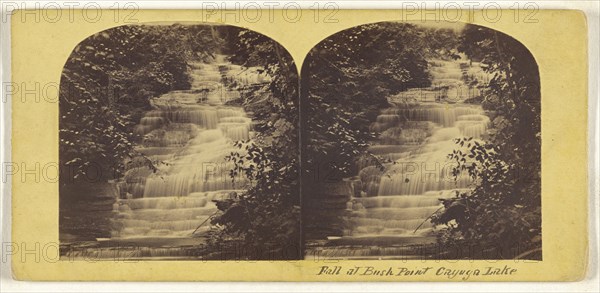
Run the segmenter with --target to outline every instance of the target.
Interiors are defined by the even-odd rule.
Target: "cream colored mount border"
[[[571,281],[584,278],[587,261],[587,182],[587,37],[585,16],[582,12],[550,10],[537,12],[537,23],[516,22],[510,11],[503,10],[503,17],[494,23],[486,22],[479,11],[462,13],[464,21],[492,28],[512,36],[529,48],[539,65],[542,97],[542,164],[543,262],[507,261],[427,261],[344,261],[329,263],[311,261],[239,262],[165,261],[115,262],[61,261],[57,262],[37,261],[31,255],[23,262],[20,253],[12,257],[13,273],[17,279],[28,280],[201,281],[462,281],[459,277],[450,279],[445,275],[436,275],[437,269],[468,270],[507,266],[517,271],[510,275],[471,276],[468,281]],[[72,49],[82,40],[94,33],[126,23],[115,22],[113,15],[105,10],[98,22],[85,21],[76,10],[73,21],[65,16],[55,23],[27,21],[22,23],[19,11],[12,18],[12,81],[19,84],[23,82],[59,83],[62,69]],[[285,21],[277,10],[271,22],[267,10],[257,22],[223,22],[257,31],[277,41],[285,47],[300,65],[313,45],[338,31],[362,24],[384,21],[420,21],[420,13],[408,15],[398,10],[341,10],[336,15],[337,23],[316,22],[310,11],[303,11],[304,16],[296,22]],[[58,187],[57,183],[39,182],[21,183],[20,178],[13,178],[13,227],[12,242],[32,247],[58,242]],[[13,97],[12,161],[30,164],[58,161],[58,103],[19,102]],[[204,10],[141,10],[135,16],[139,23],[154,22],[221,22],[217,17],[207,18]],[[346,271],[355,266],[372,266],[378,270],[403,267],[413,270],[432,266],[430,273],[410,276],[346,275]],[[317,275],[324,265],[342,267],[342,275]]]

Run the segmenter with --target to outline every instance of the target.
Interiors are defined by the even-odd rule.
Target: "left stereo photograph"
[[[99,32],[85,39],[74,48],[63,69],[60,82],[59,115],[60,146],[59,231],[61,259],[108,260],[117,258],[159,260],[188,259],[222,259],[223,253],[239,255],[243,259],[301,259],[299,172],[299,112],[298,73],[293,59],[282,46],[264,35],[234,26],[185,23],[151,23],[140,25],[124,25]]]

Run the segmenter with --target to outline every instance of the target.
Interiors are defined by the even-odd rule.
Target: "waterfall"
[[[114,204],[113,239],[124,239],[158,237],[190,237],[199,225],[207,221],[217,210],[213,200],[227,198],[244,188],[246,183],[241,177],[233,183],[228,172],[231,166],[225,159],[225,155],[238,150],[233,148],[232,141],[245,140],[252,138],[251,120],[241,107],[227,106],[227,102],[240,97],[240,93],[225,86],[224,81],[235,83],[238,87],[268,81],[268,77],[261,75],[251,68],[244,68],[228,63],[222,55],[217,55],[213,63],[194,62],[190,66],[191,90],[173,91],[151,100],[152,110],[145,113],[134,130],[137,134],[143,135],[143,142],[136,149],[156,164],[157,169],[154,173],[146,165],[128,170],[121,186],[125,195]],[[146,252],[152,256],[161,255],[161,249]],[[207,231],[210,227],[210,223],[202,226],[197,232]],[[164,254],[172,255],[178,253],[162,247]]]
[[[346,237],[362,238],[403,237],[420,237],[432,235],[432,225],[427,219],[442,206],[439,199],[453,197],[456,191],[467,191],[471,186],[472,180],[464,173],[455,178],[452,174],[453,165],[447,157],[457,147],[453,140],[460,137],[472,137],[479,140],[485,133],[490,122],[480,105],[465,103],[465,100],[480,92],[476,89],[469,88],[463,81],[466,74],[484,80],[488,78],[478,66],[468,66],[466,62],[437,60],[430,63],[430,71],[432,78],[432,87],[411,89],[388,99],[394,106],[383,110],[370,127],[370,130],[379,132],[381,136],[369,148],[370,152],[390,162],[383,171],[368,160],[359,160],[358,165],[360,169],[354,185],[357,189],[347,206],[349,227],[345,233]],[[356,256],[361,252],[349,250],[345,252]]]

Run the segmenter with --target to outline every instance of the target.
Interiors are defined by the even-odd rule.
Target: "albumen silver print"
[[[538,66],[528,49],[508,35],[477,25],[382,22],[358,26],[336,33],[316,45],[305,58],[300,79],[293,59],[282,46],[262,34],[231,26],[180,23],[119,26],[96,34],[81,42],[71,54],[62,73],[60,95],[60,161],[60,216],[61,255],[65,258],[124,258],[160,260],[185,259],[221,260],[236,259],[277,260],[314,259],[541,259],[540,92]]]
[[[91,36],[76,47],[66,64],[61,78],[60,123],[60,159],[70,172],[61,172],[60,191],[61,217],[60,221],[61,253],[68,259],[217,259],[228,257],[247,259],[300,259],[300,199],[297,175],[299,163],[297,70],[292,59],[280,45],[261,34],[230,26],[177,24],[122,25]]]
[[[541,168],[540,89],[538,68],[535,60],[526,47],[506,34],[476,25],[431,23],[426,25],[389,22],[362,25],[336,33],[314,46],[303,65],[302,131],[304,227],[307,254],[314,258],[357,259],[485,259],[541,258]]]

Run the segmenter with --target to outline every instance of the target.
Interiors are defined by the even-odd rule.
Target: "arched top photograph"
[[[452,258],[493,259],[522,258],[541,259],[541,104],[539,71],[535,59],[525,46],[513,37],[493,29],[471,24],[435,22],[378,22],[353,27],[333,34],[318,43],[308,54],[302,68],[302,130],[304,232],[308,255],[329,255],[344,259],[448,259]],[[481,247],[475,255],[465,247]]]
[[[61,255],[66,258],[84,258],[91,255],[101,259],[129,256],[142,259],[166,260],[171,259],[216,258],[221,251],[240,246],[265,250],[246,257],[253,259],[273,258],[301,258],[299,251],[284,255],[282,246],[300,247],[300,226],[298,179],[298,122],[299,112],[297,70],[293,59],[280,44],[260,33],[234,26],[197,23],[149,23],[114,27],[89,36],[74,48],[63,69],[60,86],[60,227]],[[270,217],[254,218],[255,213],[264,213]]]

